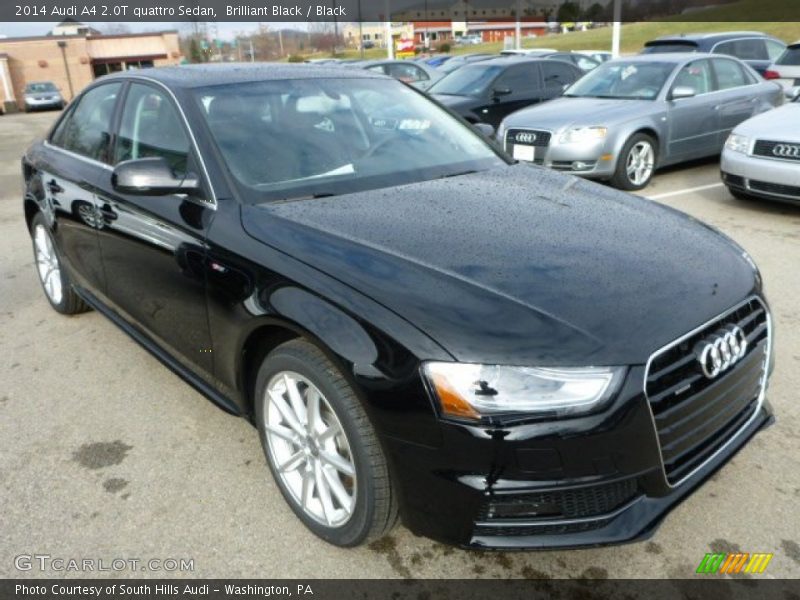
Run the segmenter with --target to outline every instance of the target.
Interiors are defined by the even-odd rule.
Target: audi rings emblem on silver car
[[[783,158],[800,158],[800,145],[778,144],[773,148],[772,153],[776,156]]]
[[[736,325],[719,331],[711,337],[704,340],[699,344],[696,351],[703,374],[709,379],[713,379],[731,367],[744,357],[747,351],[747,338],[743,330]]]

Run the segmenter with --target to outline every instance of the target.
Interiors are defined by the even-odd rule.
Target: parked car
[[[472,53],[455,56],[438,67],[440,71],[446,74],[450,73],[460,68],[465,65],[492,59],[498,57],[496,55],[485,53]]]
[[[500,52],[500,56],[517,56],[538,57],[538,55],[543,55],[557,52],[557,50],[548,48],[534,48],[532,49],[507,49]]]
[[[767,69],[764,74],[765,79],[773,80],[783,86],[788,96],[792,96],[794,88],[800,85],[800,41],[788,46],[782,54]]]
[[[516,110],[560,96],[566,86],[578,80],[584,74],[576,67],[566,62],[512,57],[502,57],[465,66],[441,79],[428,90],[434,98],[459,114],[472,123],[486,123],[496,128],[505,117]]]
[[[478,45],[483,43],[483,37],[479,34],[468,34],[456,38],[456,43],[462,45]]]
[[[46,81],[28,83],[24,89],[23,95],[25,112],[44,109],[63,109],[65,102],[60,92],[53,82]]]
[[[595,60],[600,63],[606,62],[613,59],[613,53],[608,51],[592,50],[577,50],[573,53],[578,53],[589,57]]]
[[[377,72],[388,75],[406,83],[410,84],[423,91],[429,89],[430,86],[445,76],[442,72],[428,65],[414,61],[400,60],[376,60],[372,61],[363,61],[354,66],[358,68]]]
[[[446,62],[453,58],[453,55],[445,54],[439,54],[431,56],[421,59],[419,59],[418,62],[423,62],[429,66],[436,68],[442,66]]]
[[[582,53],[574,52],[556,52],[543,55],[540,57],[552,60],[559,60],[569,62],[575,65],[584,73],[586,73],[598,67],[601,63],[597,60]]]
[[[750,119],[736,127],[726,142],[721,161],[722,179],[734,197],[741,199],[763,199],[800,204],[800,85],[793,88],[791,102],[777,109]]]
[[[739,58],[763,75],[771,63],[784,51],[786,44],[778,39],[760,32],[748,31],[734,32],[678,35],[665,36],[645,43],[642,53],[647,54],[657,53],[686,52],[697,52],[723,54]]]
[[[499,128],[498,138],[515,158],[595,179],[609,180],[613,186],[635,191],[646,186],[657,168],[707,156],[718,155],[730,131],[742,121],[783,103],[783,92],[779,86],[765,81],[743,62],[727,55],[672,54],[644,55],[607,62],[589,73],[567,90],[562,97],[544,105],[531,107],[510,115]]]
[[[748,254],[720,233],[667,207],[551,171],[514,163],[471,129],[416,90],[376,73],[332,67],[258,64],[183,66],[107,75],[87,86],[46,137],[26,150],[24,212],[45,297],[56,311],[70,315],[93,307],[221,407],[255,424],[276,486],[300,520],[325,541],[354,547],[389,531],[399,513],[412,532],[475,548],[574,547],[646,538],[669,511],[725,464],[772,416],[765,396],[772,359],[771,319],[758,271]],[[78,194],[94,209],[95,218],[81,220],[60,210]],[[249,497],[247,510],[275,510],[261,498]],[[131,404],[125,426],[146,427]],[[386,109],[405,113],[393,122],[383,116]],[[125,213],[125,231],[116,230],[116,216]]]
[[[371,40],[364,40],[361,45],[361,48],[366,49],[370,49],[375,48],[375,42]]]

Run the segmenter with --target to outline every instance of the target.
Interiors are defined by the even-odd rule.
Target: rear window
[[[800,66],[800,44],[799,46],[791,47],[787,48],[781,56],[777,59],[776,64],[786,66]]]
[[[648,42],[642,52],[642,54],[663,53],[697,52],[697,44],[690,41],[665,41],[663,42]]]

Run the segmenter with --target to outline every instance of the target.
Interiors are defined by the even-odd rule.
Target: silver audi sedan
[[[560,98],[515,112],[504,120],[498,130],[498,139],[514,158],[595,179],[608,180],[616,187],[629,190],[641,189],[648,184],[657,168],[694,159],[719,154],[729,134],[739,123],[782,104],[785,94],[779,85],[766,81],[751,68],[739,60],[728,56],[674,53],[643,55],[606,62],[573,84]]]
[[[721,166],[722,178],[733,196],[742,199],[758,198],[800,204],[800,86],[792,89],[793,98],[790,103],[774,111],[755,117],[737,126],[726,142],[722,155]]]

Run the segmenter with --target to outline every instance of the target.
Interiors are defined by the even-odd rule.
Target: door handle
[[[64,192],[64,189],[59,185],[55,179],[51,179],[46,185],[47,186],[47,190],[53,194],[59,194]]]

